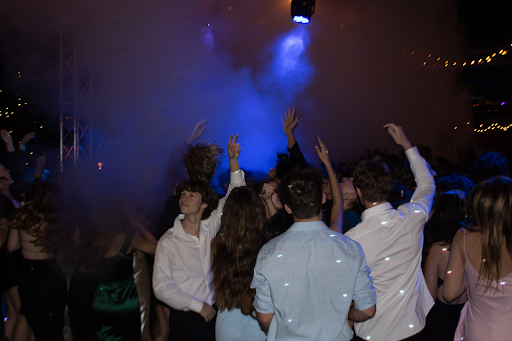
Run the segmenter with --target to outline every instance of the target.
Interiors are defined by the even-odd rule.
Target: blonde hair
[[[484,292],[491,286],[492,282],[496,282],[502,277],[500,271],[502,243],[505,242],[509,257],[512,257],[512,180],[504,176],[499,176],[484,181],[478,184],[469,195],[468,202],[468,210],[473,217],[478,230],[481,234],[481,256],[483,261],[479,272],[480,277],[479,282],[483,278],[487,280]]]

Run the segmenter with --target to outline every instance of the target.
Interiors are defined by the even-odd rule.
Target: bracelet
[[[9,229],[9,226],[4,224],[2,224],[1,223],[0,228],[5,228]]]

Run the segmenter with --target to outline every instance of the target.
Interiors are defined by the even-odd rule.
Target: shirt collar
[[[177,218],[175,219],[173,227],[173,235],[187,234],[184,230],[181,222],[185,217],[185,215],[183,214],[179,214]],[[203,220],[201,220],[200,226],[200,230],[202,230],[206,229],[203,222],[205,221]]]
[[[296,231],[317,230],[329,229],[323,221],[313,221],[311,222],[296,222],[287,230],[289,231],[291,230]]]
[[[361,215],[361,221],[365,221],[364,220],[369,218],[372,216],[380,214],[388,210],[393,209],[393,207],[389,202],[385,202],[374,207],[369,208],[364,211]]]
[[[173,229],[173,235],[175,235],[186,234],[182,226],[181,221],[184,219],[185,215],[183,214],[179,214],[177,218],[175,219]]]

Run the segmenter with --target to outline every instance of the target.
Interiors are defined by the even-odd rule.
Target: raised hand
[[[233,139],[233,134],[232,134],[229,139],[228,148],[228,155],[230,160],[234,159],[238,159],[241,149],[240,144],[237,144],[236,142],[238,138],[239,135],[237,134]]]
[[[36,133],[37,132],[32,132],[25,134],[21,140],[19,144],[19,149],[21,150],[25,150],[25,144],[32,139],[33,139]]]
[[[265,183],[262,188],[262,192],[260,195],[261,198],[266,201],[267,200],[269,200],[272,196],[274,192],[274,188],[270,185],[271,184]]]
[[[293,130],[297,124],[300,120],[298,116],[296,118],[295,115],[295,108],[291,109],[290,107],[286,113],[285,111],[285,115],[282,119],[283,125],[283,129],[286,134],[289,134],[293,132]]]
[[[324,165],[330,165],[330,161],[328,151],[324,144],[320,139],[319,137],[317,138],[320,146],[320,148],[317,146],[315,146],[315,151],[316,149],[317,154]]]
[[[194,128],[190,136],[187,138],[186,143],[188,144],[192,144],[203,134],[207,127],[207,119],[203,119],[205,120],[200,121]]]
[[[4,129],[3,128],[0,132],[0,136],[2,140],[3,140],[6,145],[11,144],[12,144],[12,138],[11,133]]]
[[[385,125],[384,124],[384,128],[387,128],[388,133],[391,135],[395,142],[396,143],[401,146],[406,150],[412,147],[411,143],[410,143],[405,134],[402,128],[393,123],[389,123]]]

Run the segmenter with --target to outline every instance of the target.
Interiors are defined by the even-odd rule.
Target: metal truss
[[[92,96],[92,78],[89,70],[81,65],[76,53],[75,43],[74,24],[72,19],[67,23],[64,17],[61,24],[59,61],[60,69],[60,166],[61,172],[70,168],[76,169],[81,165],[90,162],[92,155],[92,130],[91,126]]]

